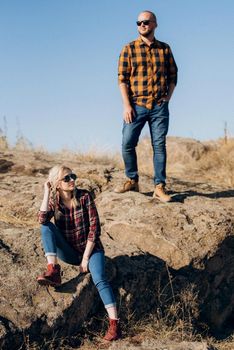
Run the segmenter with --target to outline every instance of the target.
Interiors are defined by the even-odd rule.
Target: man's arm
[[[174,91],[176,85],[173,83],[171,83],[168,88],[168,94],[167,95],[170,101],[170,99]]]
[[[120,89],[121,94],[123,102],[123,117],[126,123],[131,123],[133,119],[134,115],[134,111],[131,105],[131,103],[129,97],[129,89],[127,84],[125,83],[120,83],[119,87]]]
[[[129,94],[130,75],[131,73],[131,64],[129,56],[128,48],[126,45],[121,52],[119,59],[118,66],[118,81],[121,94],[123,103],[123,117],[126,123],[131,123],[133,119],[134,115],[134,111],[131,105]]]
[[[169,102],[169,101],[171,98],[174,91],[176,85],[173,83],[172,83],[168,86],[168,90],[167,95],[164,96],[159,99],[159,102],[163,102],[164,101]]]
[[[169,51],[168,54],[168,93],[169,99],[170,99],[172,95],[174,90],[177,83],[177,79],[178,69],[174,58],[171,50],[169,46],[168,51]]]
[[[169,46],[168,45],[167,62],[167,72],[168,86],[168,90],[166,95],[162,96],[159,100],[159,102],[166,101],[168,102],[171,98],[177,83],[177,75],[178,69],[171,50]]]

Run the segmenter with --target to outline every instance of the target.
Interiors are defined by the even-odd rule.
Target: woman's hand
[[[84,256],[83,257],[81,263],[79,267],[80,268],[80,272],[83,273],[88,272],[88,266],[89,258]]]

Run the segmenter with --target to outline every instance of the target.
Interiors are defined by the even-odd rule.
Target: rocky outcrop
[[[160,307],[162,311],[190,286],[198,296],[199,313],[195,316],[198,323],[200,317],[212,330],[222,332],[228,323],[231,333],[233,322],[234,292],[233,207],[234,190],[205,183],[184,181],[171,177],[168,184],[173,198],[172,203],[164,204],[152,198],[152,180],[146,176],[141,176],[140,193],[115,194],[112,189],[124,179],[123,172],[111,165],[86,163],[75,158],[67,159],[66,163],[78,173],[78,185],[92,190],[96,195],[96,202],[102,223],[102,240],[106,249],[108,274],[119,302],[122,319],[128,318],[127,313],[132,313],[137,320],[144,317]],[[61,264],[64,274],[63,285],[56,289],[39,287],[34,278],[46,267],[40,240],[40,234],[36,216],[42,196],[42,187],[47,171],[53,164],[66,161],[60,156],[41,154],[24,153],[24,158],[12,156],[13,167],[1,174],[0,191],[1,195],[0,210],[0,256],[2,268],[0,274],[0,347],[4,349],[17,349],[27,336],[31,339],[40,340],[58,333],[62,337],[78,331],[89,316],[103,309],[89,274],[80,275],[77,267]]]

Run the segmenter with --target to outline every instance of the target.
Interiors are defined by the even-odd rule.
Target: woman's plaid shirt
[[[129,94],[131,101],[138,105],[143,106],[149,109],[152,109],[154,104],[161,97],[166,95],[168,91],[168,86],[172,84],[176,85],[177,81],[177,67],[171,50],[168,44],[156,40],[149,46],[145,44],[141,38],[138,39],[130,43],[124,47],[119,57],[118,74],[118,78],[119,84],[124,83],[129,86]]]
[[[76,250],[80,253],[83,254],[86,246],[87,240],[95,242],[94,250],[104,250],[103,246],[100,240],[100,236],[101,232],[100,223],[98,213],[94,202],[89,192],[85,190],[76,189],[76,198],[80,204],[76,207],[71,209],[67,208],[61,201],[57,204],[56,215],[55,212],[55,207],[52,201],[49,202],[49,211],[39,211],[38,218],[40,224],[48,223],[54,216],[54,222],[57,227],[64,236],[70,245]]]

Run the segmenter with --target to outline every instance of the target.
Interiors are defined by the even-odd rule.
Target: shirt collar
[[[160,43],[154,36],[154,40],[153,42],[150,46],[150,47],[159,48],[161,47]],[[136,41],[138,42],[140,46],[149,46],[142,40],[143,39],[139,36]]]

